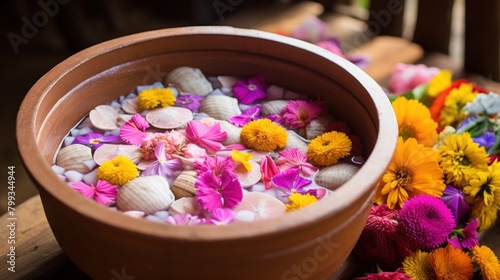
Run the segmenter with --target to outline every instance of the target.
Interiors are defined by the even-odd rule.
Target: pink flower
[[[186,139],[182,133],[175,131],[167,132],[161,133],[151,133],[146,136],[143,140],[141,144],[141,151],[143,155],[143,159],[148,160],[152,160],[158,158],[155,154],[155,150],[157,146],[160,142],[164,144],[164,150],[167,157],[171,154],[178,153],[176,152],[181,151],[185,148]]]
[[[477,232],[478,222],[477,218],[465,224],[467,225],[462,229],[454,229],[453,232],[452,237],[448,239],[448,243],[452,244],[456,248],[461,250],[466,249],[472,249],[473,247],[478,245]]]
[[[297,167],[293,169],[288,169],[274,176],[271,180],[274,185],[287,197],[296,192],[303,194],[310,192],[303,188],[311,184],[312,180],[307,179],[299,175],[300,171]]]
[[[344,55],[340,45],[337,39],[333,38],[330,38],[330,39],[317,42],[316,45],[325,49],[341,57],[344,57]]]
[[[213,172],[205,172],[199,175],[195,185],[197,189],[196,198],[198,202],[204,209],[209,211],[223,207],[232,209],[242,201],[243,195],[242,187],[236,176],[232,173],[225,170],[217,177]]]
[[[201,104],[201,102],[203,99],[203,97],[193,94],[185,94],[181,95],[176,98],[175,105],[178,106],[186,108],[193,111],[193,110],[197,110]]]
[[[120,141],[120,136],[113,135],[109,135],[105,136],[99,133],[93,132],[91,132],[84,135],[78,136],[76,136],[72,143],[73,144],[81,144],[90,147],[94,151],[105,143],[115,143]]]
[[[187,158],[203,158],[207,156],[206,150],[194,144],[190,143],[185,146],[184,155]]]
[[[206,172],[213,172],[217,177],[224,171],[230,171],[234,170],[234,166],[235,162],[229,157],[212,156],[207,156],[200,160],[196,160],[193,167],[197,172],[199,174]]]
[[[227,132],[221,130],[220,124],[217,123],[210,125],[205,124],[201,122],[195,121],[191,121],[187,123],[186,133],[186,137],[190,142],[199,146],[205,149],[209,152],[212,153],[220,150],[222,146],[221,142],[227,139]]]
[[[389,81],[389,87],[393,93],[402,93],[407,92],[412,90],[416,87],[420,85],[428,83],[435,75],[439,73],[440,69],[433,67],[428,67],[422,64],[415,65],[411,64],[405,64],[399,63],[394,66],[393,72]]]
[[[354,279],[356,280],[411,280],[412,278],[408,276],[404,273],[400,271],[400,268],[393,272],[385,272],[371,273],[367,273],[365,277],[360,277]]]
[[[241,115],[231,117],[227,121],[239,127],[241,127],[250,122],[250,121],[257,120],[260,112],[261,106],[262,105],[258,104],[254,106],[252,106],[244,110]]]
[[[324,39],[327,34],[327,24],[323,21],[317,17],[311,16],[303,21],[301,25],[292,31],[290,35],[295,38],[309,42],[314,43]]]
[[[176,225],[180,226],[185,225],[193,225],[204,224],[207,222],[203,219],[198,218],[200,217],[189,215],[191,214],[177,214],[179,215],[168,216],[165,221],[168,223],[172,225]]]
[[[228,208],[216,208],[211,211],[210,212],[211,218],[208,222],[211,224],[220,225],[226,225],[230,223],[234,220],[234,214],[232,210]]]
[[[294,168],[298,168],[301,174],[307,177],[318,170],[318,168],[307,162],[307,156],[305,153],[301,152],[299,148],[288,148],[279,152],[279,156],[277,160],[276,165],[282,170]]]
[[[125,142],[132,145],[141,146],[142,140],[148,134],[144,131],[149,127],[149,123],[139,114],[135,114],[130,120],[121,126],[120,131],[120,138]]]
[[[159,142],[156,146],[155,151],[155,155],[157,160],[149,164],[146,168],[142,173],[141,176],[145,176],[158,175],[162,176],[166,178],[172,177],[175,173],[175,171],[182,169],[182,161],[177,158],[171,158],[167,159],[165,151],[165,145],[163,142]]]
[[[107,182],[103,180],[98,180],[95,186],[92,184],[88,185],[82,182],[77,182],[72,184],[71,187],[82,194],[87,197],[95,200],[99,203],[103,205],[109,205],[113,204],[116,198],[118,191],[118,187]]]
[[[265,186],[265,189],[268,189],[272,188],[271,182],[271,178],[280,172],[273,159],[268,154],[261,159],[260,165],[260,169],[262,174],[262,180]]]
[[[283,108],[280,114],[283,117],[282,122],[287,128],[294,129],[303,127],[307,125],[314,119],[318,117],[322,113],[322,108],[315,102],[306,101],[302,100],[292,100]]]
[[[235,97],[240,103],[245,104],[250,104],[257,100],[263,99],[267,96],[265,92],[268,86],[265,80],[265,75],[258,75],[254,77],[244,80],[240,80],[235,84],[233,88],[233,92]]]

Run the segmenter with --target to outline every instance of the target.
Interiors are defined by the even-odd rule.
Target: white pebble
[[[84,175],[78,172],[73,170],[69,170],[64,173],[64,175],[69,182],[80,182],[82,180],[83,176]]]
[[[213,95],[222,95],[225,93],[223,92],[219,89],[217,89],[219,88],[215,89],[210,93],[208,94]]]
[[[163,220],[158,217],[154,215],[147,215],[145,218],[146,220],[158,222],[164,222],[164,220]]]
[[[281,192],[277,192],[275,188],[270,188],[272,189],[265,190],[264,193],[267,194],[271,196],[279,199],[278,195],[279,195],[283,194]],[[285,202],[287,202],[287,198],[285,196]]]
[[[243,194],[248,193],[249,193],[251,192],[247,189],[245,188],[241,189],[243,190]]]
[[[115,107],[113,108],[121,109],[121,105],[120,103],[116,101],[112,101],[110,104],[110,106]]]
[[[83,162],[89,169],[94,169],[97,165],[97,163],[92,159],[88,160],[87,160]]]
[[[266,190],[265,185],[262,183],[258,183],[252,186],[252,191],[255,192],[265,192]]]
[[[92,128],[90,127],[82,127],[78,133],[78,136],[83,135],[85,135],[91,132],[93,132]]]
[[[89,117],[85,117],[78,125],[77,128],[90,127],[92,127],[92,123]]]
[[[52,165],[51,168],[56,174],[60,175],[64,174],[65,170],[63,167],[56,165]]]
[[[131,99],[137,97],[137,94],[133,93],[128,94],[125,98],[126,99]]]
[[[266,93],[266,95],[268,100],[275,100],[282,99],[285,91],[284,88],[275,85],[271,85],[267,88]]]
[[[110,135],[119,136],[120,132],[120,129],[119,128],[117,129],[106,131],[104,135],[106,136]]]
[[[73,136],[78,136],[79,130],[78,128],[74,128],[70,130],[70,135]]]
[[[136,88],[138,93],[142,92],[143,90],[157,88],[164,88],[164,85],[160,82],[156,82],[153,84],[149,85],[145,85],[137,86]]]
[[[67,146],[71,145],[73,142],[75,138],[76,137],[71,136],[67,136],[64,140],[64,145]]]
[[[244,103],[239,103],[238,106],[239,107],[241,111],[244,111],[253,105],[242,104]]]
[[[162,211],[157,211],[154,215],[163,221],[165,221],[168,216],[170,216],[170,213],[169,212],[165,210],[160,210]]]
[[[179,95],[179,91],[176,87],[170,86],[169,85],[168,89],[172,90],[172,91],[174,95],[174,97],[178,97]]]
[[[98,179],[97,176],[97,169],[94,169],[94,170],[88,173],[83,175],[83,182],[84,182],[89,185],[91,184],[95,185],[96,184]]]
[[[234,218],[235,221],[246,222],[251,222],[255,221],[256,215],[257,214],[253,212],[248,210],[242,210],[235,213]]]

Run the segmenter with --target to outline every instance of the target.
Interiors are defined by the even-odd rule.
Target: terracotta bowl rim
[[[315,222],[328,218],[342,210],[352,207],[353,202],[363,196],[372,197],[377,178],[364,176],[368,172],[381,176],[389,165],[396,145],[397,135],[397,124],[391,105],[384,92],[376,82],[359,68],[344,59],[310,43],[276,34],[250,29],[244,29],[225,26],[190,26],[149,31],[126,36],[100,43],[74,54],[57,65],[35,83],[26,96],[18,112],[16,132],[19,150],[23,163],[37,186],[61,203],[85,217],[106,225],[145,235],[169,239],[178,239],[193,241],[212,241],[228,239],[247,238],[264,235],[275,234],[301,227],[305,227]],[[376,143],[365,164],[353,178],[336,191],[336,195],[324,198],[314,205],[285,215],[283,217],[249,223],[232,224],[224,227],[212,226],[175,226],[129,217],[100,205],[71,190],[51,169],[42,156],[37,147],[35,120],[37,115],[37,109],[43,99],[60,79],[83,62],[91,60],[114,50],[143,42],[157,39],[167,36],[194,36],[211,34],[254,38],[260,40],[269,40],[304,50],[336,64],[356,79],[364,87],[378,111],[379,128]],[[339,197],[344,199],[334,200]]]

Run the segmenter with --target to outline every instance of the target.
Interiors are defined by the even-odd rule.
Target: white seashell
[[[285,100],[273,100],[262,103],[261,108],[261,113],[263,116],[267,116],[275,114],[280,114],[283,108],[287,105],[289,101]]]
[[[66,170],[73,170],[84,174],[89,172],[92,170],[85,162],[89,160],[93,160],[92,155],[91,148],[80,144],[74,144],[65,147],[60,150],[57,156],[56,161],[56,165],[60,166]]]
[[[243,188],[246,188],[251,187],[262,179],[262,174],[260,170],[260,165],[254,161],[250,161],[248,162],[252,165],[252,169],[250,171],[246,171],[246,169],[242,166],[237,166],[234,171]]]
[[[294,132],[289,130],[287,130],[288,138],[288,140],[284,148],[299,148],[300,151],[304,153],[307,153],[308,148],[308,144],[299,136]]]
[[[197,188],[196,190],[195,184],[197,180],[198,175],[196,171],[192,170],[187,170],[180,173],[179,175],[174,181],[171,186],[171,190],[177,200],[178,199],[184,197],[195,197]]]
[[[176,86],[181,92],[195,94],[201,96],[205,96],[214,90],[213,89],[212,85],[204,75],[201,70],[197,68],[187,67],[179,67],[169,72],[165,80],[166,85],[167,84]]]
[[[202,209],[198,202],[197,202],[195,197],[183,197],[179,199],[178,199],[171,204],[169,208],[169,212],[171,215],[186,214],[194,215],[198,215],[201,213]]]
[[[158,211],[167,209],[175,199],[174,195],[170,189],[167,180],[161,176],[146,176],[142,177],[138,177],[121,186],[116,199],[116,204],[119,210],[125,211],[129,211],[133,210],[137,211],[141,211],[148,215],[153,214]]]
[[[218,76],[217,78],[220,83],[222,88],[227,89],[232,89],[237,82],[242,79],[236,77],[230,76]]]
[[[332,116],[328,115],[322,115],[317,118],[312,120],[305,128],[305,138],[311,140],[323,134],[328,131],[328,125],[332,123],[334,120]]]
[[[240,138],[241,128],[234,125],[226,121],[219,121],[220,126],[222,131],[224,131],[227,133],[227,137],[225,141],[222,142],[223,145],[229,145],[233,144],[242,143],[241,142]]]
[[[123,102],[122,107],[123,111],[124,111],[127,113],[132,114],[139,113],[140,111],[138,107],[137,101],[137,97],[133,98],[127,99]]]
[[[73,182],[73,183],[77,182],[81,182],[83,178],[83,174],[80,173],[76,171],[72,170],[68,170],[63,174],[69,182]]]
[[[142,154],[140,148],[134,145],[118,144],[104,144],[94,152],[94,160],[97,164],[102,165],[105,161],[110,160],[120,155],[122,155],[132,160],[136,164],[141,160]]]
[[[223,95],[209,95],[202,101],[198,111],[208,114],[209,116],[218,120],[226,120],[234,116],[240,115],[241,111],[238,106],[238,102],[236,98],[231,97]]]
[[[335,190],[346,182],[355,175],[360,168],[357,166],[350,164],[343,163],[339,163],[334,165],[322,168],[319,170],[314,179],[315,183],[320,186],[324,187],[331,190]]]
[[[93,126],[99,129],[106,130],[111,130],[119,128],[116,121],[119,113],[119,109],[113,107],[108,105],[99,105],[90,111],[89,115],[91,122]]]
[[[193,115],[191,110],[181,107],[169,107],[165,108],[154,109],[146,114],[146,120],[153,126],[157,128],[166,129],[171,129],[183,127],[188,122],[193,119]]]

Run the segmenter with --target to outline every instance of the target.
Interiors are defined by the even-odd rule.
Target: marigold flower
[[[317,198],[309,193],[303,194],[297,192],[293,192],[290,196],[288,196],[290,203],[285,204],[286,208],[286,211],[289,212],[297,210],[313,204],[317,201]]]
[[[284,126],[293,129],[299,128],[303,127],[307,125],[314,119],[318,117],[322,113],[322,108],[315,102],[308,101],[302,100],[293,100],[288,102],[286,106],[281,110],[282,122]]]
[[[445,100],[444,107],[440,113],[440,126],[444,127],[448,125],[457,126],[461,122],[466,119],[464,107],[467,103],[471,102],[476,98],[477,92],[473,91],[473,86],[470,84],[463,84],[456,88],[451,90],[449,94]]]
[[[464,187],[464,193],[473,197],[478,200],[482,200],[486,206],[491,206],[492,204],[499,205],[500,203],[500,163],[496,161],[494,163],[488,166],[486,171],[480,171],[476,173],[474,177],[470,180],[468,185]]]
[[[241,141],[246,147],[260,151],[269,152],[285,146],[288,140],[288,135],[285,129],[277,124],[273,123],[270,119],[263,119],[255,120],[243,126],[240,135]]]
[[[314,164],[320,166],[329,166],[337,163],[339,159],[343,158],[349,155],[352,147],[352,143],[348,136],[345,133],[333,131],[332,132],[328,132],[316,137],[308,144],[308,148],[307,152],[308,160]]]
[[[493,251],[488,247],[484,245],[480,246],[475,246],[472,250],[473,257],[472,258],[473,262],[479,266],[483,279],[486,280],[500,279],[500,263],[497,257]]]
[[[480,231],[489,229],[495,222],[497,218],[498,214],[498,205],[494,204],[487,206],[483,200],[475,202],[472,207],[471,216],[470,214],[470,219],[474,219],[477,218],[479,222],[478,229]]]
[[[428,260],[429,253],[417,249],[416,251],[409,256],[405,257],[405,258],[402,264],[404,272],[414,280],[422,280],[435,279],[436,276],[432,267]]]
[[[167,88],[154,88],[150,89],[146,89],[142,91],[138,94],[137,100],[138,108],[141,110],[148,110],[163,107],[167,107],[171,106],[175,104],[176,100],[174,93],[171,89]]]
[[[98,179],[104,180],[114,185],[123,185],[133,179],[138,177],[139,173],[136,166],[132,160],[122,155],[120,155],[112,159],[106,161],[99,167],[97,171],[97,175]]]
[[[467,253],[452,246],[453,245],[448,244],[445,248],[438,248],[431,252],[428,258],[430,263],[434,270],[436,274],[436,279],[449,280],[468,280],[472,279],[473,273],[473,265],[471,259]]]
[[[419,144],[421,144],[427,147],[431,147],[435,145],[438,138],[437,130],[438,125],[431,117],[429,109],[424,105],[418,101],[413,99],[409,100],[404,97],[399,97],[391,103],[398,122],[399,132],[399,136],[403,137],[403,141],[409,138],[415,138]]]

